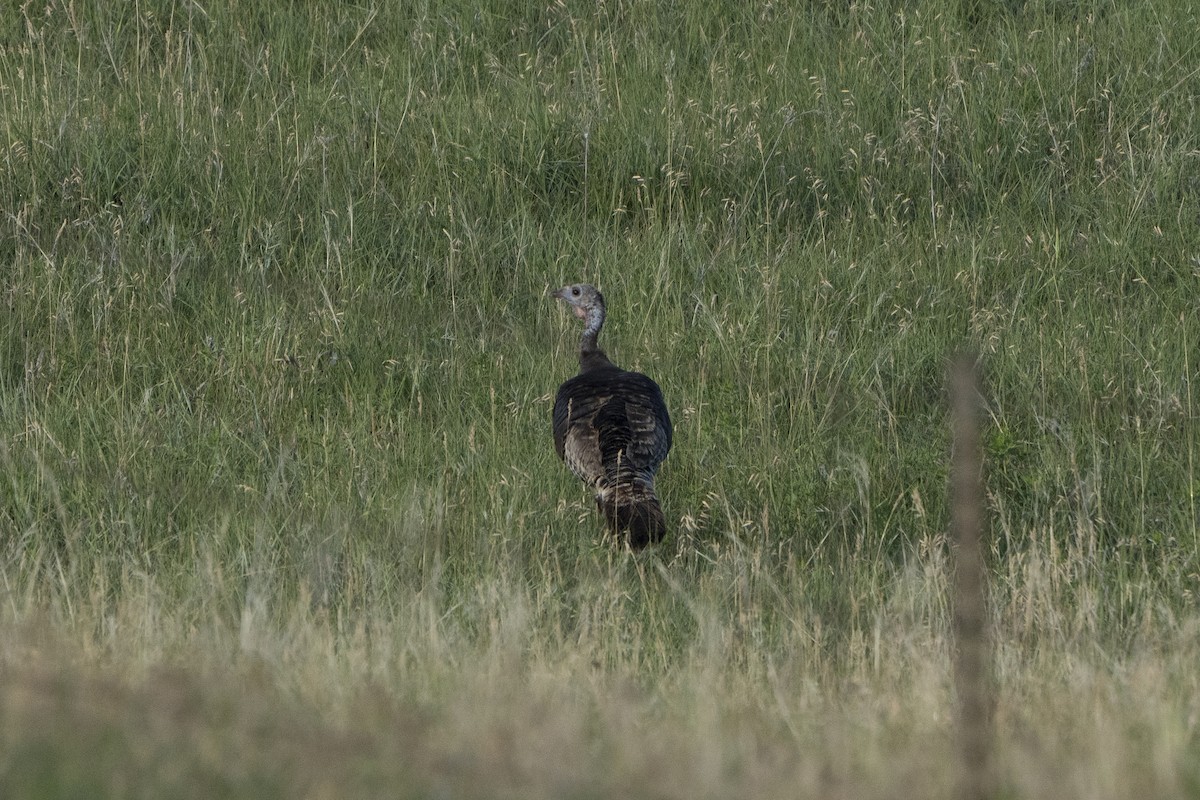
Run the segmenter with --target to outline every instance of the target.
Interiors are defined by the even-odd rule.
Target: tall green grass
[[[0,15],[0,487],[0,786],[5,796],[385,796],[656,797],[945,795],[954,787],[947,586],[948,355],[964,345],[978,349],[987,383],[984,439],[998,694],[996,769],[1003,791],[1014,796],[1193,796],[1200,785],[1196,630],[1200,569],[1195,392],[1200,177],[1196,11],[1183,2],[1015,2],[467,4],[51,3]],[[677,434],[659,484],[674,536],[637,557],[604,542],[590,498],[553,454],[548,424],[554,389],[574,370],[578,329],[546,291],[580,278],[600,284],[611,308],[602,342],[617,363],[649,373],[663,386]]]

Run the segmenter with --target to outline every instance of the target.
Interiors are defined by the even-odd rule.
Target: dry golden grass
[[[935,555],[894,576],[887,603],[871,611],[874,623],[837,643],[820,631],[821,621],[800,611],[777,646],[759,649],[747,641],[747,626],[702,595],[691,598],[698,623],[693,641],[670,663],[653,669],[654,635],[613,652],[622,632],[597,628],[564,636],[541,623],[538,594],[504,582],[480,587],[490,596],[485,635],[468,640],[429,599],[413,593],[389,613],[375,608],[356,619],[332,617],[303,598],[273,610],[270,601],[231,620],[181,619],[145,581],[114,607],[95,596],[49,614],[5,613],[0,690],[0,784],[11,797],[89,796],[472,797],[948,797],[955,791],[958,753],[946,606],[947,564]],[[1146,623],[1141,639],[1116,656],[1030,579],[1005,591],[995,618],[998,698],[995,719],[994,772],[1002,795],[1037,798],[1188,797],[1195,791],[1196,728],[1200,716],[1197,619]],[[1024,575],[1054,575],[1063,565],[1031,552]],[[797,573],[786,590],[804,592],[804,576]],[[609,602],[599,591],[588,603]]]

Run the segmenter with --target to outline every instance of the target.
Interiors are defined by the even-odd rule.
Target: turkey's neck
[[[597,305],[588,309],[585,319],[586,323],[582,335],[580,345],[580,361],[581,371],[611,364],[604,352],[600,349],[597,343],[598,336],[605,319],[605,310],[603,305]]]

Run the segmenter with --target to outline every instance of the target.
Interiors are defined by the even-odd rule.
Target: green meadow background
[[[878,798],[952,796],[957,765],[949,601],[947,364],[959,348],[979,352],[982,374],[995,715],[994,787],[1012,799],[1200,796],[1200,435],[1193,381],[1200,353],[1200,18],[1185,0],[895,0],[307,3],[32,0],[0,13],[0,793],[7,798]],[[575,370],[579,325],[547,293],[577,279],[599,284],[610,306],[602,343],[617,364],[651,374],[664,389],[676,439],[658,482],[672,535],[639,555],[605,541],[590,496],[554,455],[549,420],[555,388]]]

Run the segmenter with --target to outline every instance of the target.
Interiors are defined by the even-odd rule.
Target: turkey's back
[[[563,383],[557,394],[553,415],[554,438],[558,455],[581,480],[596,489],[598,503],[611,527],[628,530],[633,543],[640,544],[660,539],[666,529],[654,490],[654,476],[671,448],[672,426],[660,388],[652,379],[640,373],[625,371],[610,364],[584,371]]]

